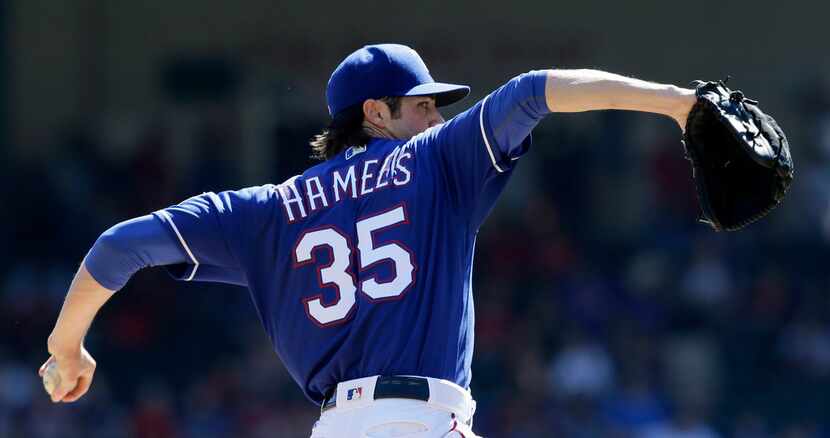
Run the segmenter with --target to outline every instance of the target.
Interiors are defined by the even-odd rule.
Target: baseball
[[[58,373],[57,366],[56,362],[52,361],[53,362],[49,363],[44,371],[42,379],[43,379],[43,385],[47,393],[51,395],[60,383],[60,376]]]

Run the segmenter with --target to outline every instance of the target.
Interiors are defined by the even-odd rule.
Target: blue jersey
[[[518,158],[528,150],[531,130],[548,111],[545,101],[545,72],[532,72],[514,78],[463,113],[408,140],[375,139],[363,147],[351,147],[283,183],[201,195],[155,213],[185,254],[187,263],[167,267],[175,277],[185,280],[226,282],[248,287],[258,315],[284,365],[310,399],[320,403],[326,391],[341,381],[374,375],[418,375],[450,380],[465,388],[470,384],[474,334],[474,312],[471,280],[476,233],[506,184]]]

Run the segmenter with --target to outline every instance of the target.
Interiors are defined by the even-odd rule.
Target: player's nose
[[[445,122],[445,120],[441,114],[436,110],[435,109],[431,115],[429,123],[429,127],[432,127],[441,124]]]

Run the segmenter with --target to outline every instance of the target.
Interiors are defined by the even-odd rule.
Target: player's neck
[[[376,138],[393,139],[397,138],[387,129],[364,121],[362,126],[365,133],[371,137]]]

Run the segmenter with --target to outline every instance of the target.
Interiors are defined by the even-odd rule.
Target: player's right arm
[[[679,87],[669,84],[654,83],[597,70],[579,69],[575,70],[548,70],[545,93],[547,105],[552,112],[581,112],[595,110],[627,110],[656,113],[670,117],[683,129],[689,112],[696,99],[694,90]]]
[[[470,228],[477,228],[494,203],[516,163],[529,149],[531,132],[542,118],[552,112],[578,112],[609,109],[642,111],[667,115],[682,125],[695,100],[694,91],[670,85],[653,83],[595,70],[560,70],[551,69],[533,71],[516,76],[468,109],[444,124],[426,132],[415,140],[415,146],[429,156],[427,162],[436,163],[450,199],[456,211],[469,212]]]

